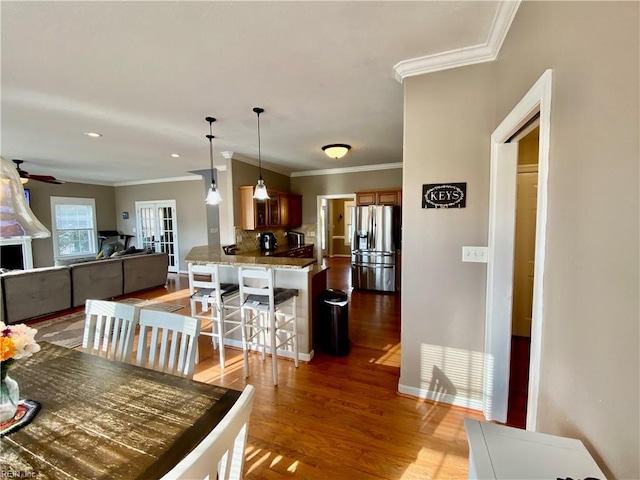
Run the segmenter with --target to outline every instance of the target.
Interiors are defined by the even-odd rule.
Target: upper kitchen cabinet
[[[281,227],[285,229],[296,228],[302,226],[302,196],[297,194],[289,193],[279,194],[280,210],[280,215]]]
[[[382,190],[370,191],[356,192],[356,206],[379,205],[402,205],[402,189],[394,189],[392,190]]]
[[[240,193],[241,213],[241,228],[244,230],[255,230],[267,228],[295,228],[302,225],[302,199],[301,195],[291,193],[269,190],[270,199],[262,202],[256,201],[253,197],[253,186],[239,186]]]

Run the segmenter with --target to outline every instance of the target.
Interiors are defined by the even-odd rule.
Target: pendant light
[[[213,148],[212,144],[213,138],[215,138],[212,134],[212,123],[216,121],[216,119],[212,117],[206,117],[205,120],[209,122],[210,130],[210,134],[205,137],[209,139],[210,147],[210,163],[211,185],[206,198],[205,202],[209,205],[217,205],[221,203],[222,199],[220,194],[217,188],[214,175],[213,160]]]
[[[28,205],[23,186],[22,178],[12,162],[0,156],[0,212],[2,212],[2,216],[0,224],[0,237],[19,237],[46,238],[51,236],[50,232],[36,217]]]
[[[257,182],[254,192],[253,198],[260,201],[268,200],[270,198],[267,190],[266,186],[262,177],[261,166],[261,152],[260,129],[260,114],[264,112],[264,109],[256,107],[252,110],[257,114],[258,136],[259,160],[259,178]]]

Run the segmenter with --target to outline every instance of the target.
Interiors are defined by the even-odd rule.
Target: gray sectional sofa
[[[166,284],[168,267],[168,255],[164,253],[142,254],[124,255],[119,257],[62,266],[13,271],[0,275],[1,320],[7,324],[11,324],[83,305],[87,299],[106,299]]]

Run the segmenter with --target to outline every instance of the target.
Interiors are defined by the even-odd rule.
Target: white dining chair
[[[255,347],[261,350],[263,361],[268,347],[272,357],[272,373],[274,386],[278,384],[278,370],[277,355],[278,349],[287,348],[293,355],[295,367],[298,367],[297,307],[296,299],[298,294],[298,289],[277,288],[274,286],[275,280],[274,270],[267,267],[249,267],[241,266],[238,271],[240,294],[241,316],[243,324],[243,341],[244,369],[245,377],[249,377],[249,359],[248,352],[250,348]]]
[[[206,479],[233,480],[239,480],[243,478],[243,469],[248,430],[249,419],[253,404],[255,393],[255,388],[247,384],[241,395],[219,424],[185,457],[170,471],[162,477],[162,480],[202,480]]]
[[[221,371],[224,371],[225,361],[224,339],[237,332],[242,328],[238,302],[233,303],[239,296],[239,287],[237,283],[221,283],[218,264],[196,265],[189,262],[188,268],[191,316],[203,320],[200,335],[211,337],[213,349],[219,349]],[[204,321],[211,324],[211,331],[205,331]]]
[[[139,323],[140,327],[139,332],[136,360],[137,365],[172,374],[193,378],[196,356],[197,339],[200,332],[200,320],[192,317],[173,313],[146,309],[142,308],[140,312]]]
[[[136,327],[139,320],[139,308],[132,305],[102,300],[88,299],[85,305],[85,322],[83,335],[82,348],[84,352],[119,361],[129,362],[131,359]]]

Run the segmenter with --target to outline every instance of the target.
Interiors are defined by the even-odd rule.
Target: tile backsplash
[[[278,228],[253,231],[242,230],[241,227],[234,227],[235,232],[236,244],[240,251],[247,251],[259,249],[259,237],[260,233],[269,231],[275,234],[279,246],[283,245],[287,245],[288,241],[285,234],[286,230]],[[317,237],[316,233],[317,229],[317,224],[305,224],[300,227],[291,230],[305,233],[305,244],[315,244]]]

